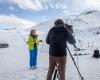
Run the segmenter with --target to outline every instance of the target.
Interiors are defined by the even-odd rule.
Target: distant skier
[[[38,67],[36,66],[37,64],[37,55],[38,47],[39,43],[37,33],[36,35],[36,30],[31,30],[29,37],[27,42],[29,46],[30,58],[30,69],[34,69]]]
[[[51,80],[52,78],[52,76],[56,65],[57,66],[58,64],[58,71],[60,78],[59,80],[65,80],[65,75],[66,61],[67,57],[66,48],[67,41],[71,44],[75,45],[76,42],[71,32],[72,32],[74,31],[70,31],[67,27],[68,25],[63,22],[63,20],[59,19],[57,21],[56,20],[54,24],[56,25],[51,29],[50,30],[47,36],[47,37],[46,41],[48,45],[49,43],[50,48],[49,46],[49,68],[47,76],[47,80]]]

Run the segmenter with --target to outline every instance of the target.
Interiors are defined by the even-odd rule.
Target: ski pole
[[[76,64],[76,63],[68,47],[67,45],[67,49],[70,55],[75,66],[78,72],[81,79],[81,80],[85,80],[84,79],[79,70],[77,65]]]

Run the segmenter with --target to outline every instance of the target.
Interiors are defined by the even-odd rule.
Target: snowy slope
[[[16,31],[17,30],[4,31],[6,30],[1,30],[0,33],[0,37],[3,37],[1,38],[0,39],[0,41],[3,42],[9,43],[10,47],[5,49],[0,49],[0,60],[1,58],[0,63],[0,80],[45,80],[47,72],[48,66],[48,53],[45,51],[46,47],[47,46],[42,47],[40,47],[44,45],[41,43],[39,48],[38,61],[38,69],[36,70],[29,70],[28,62],[29,58],[29,54],[27,49],[27,45],[19,35]],[[99,65],[100,59],[93,59],[91,58],[93,51],[91,47],[86,50],[87,51],[78,52],[74,52],[72,48],[71,50],[71,47],[70,47],[72,54],[77,53],[88,53],[91,55],[81,56],[78,57],[79,61],[79,67],[82,74],[86,80],[99,80],[100,70],[99,68],[100,64]],[[66,72],[66,80],[79,80],[79,77],[74,65],[73,64],[73,63],[69,55],[68,54],[68,59],[67,63],[68,61]],[[77,62],[77,57],[74,57],[76,62]],[[41,50],[42,49],[44,50]]]
[[[43,76],[46,76],[45,72],[47,72],[47,66],[48,66],[47,64],[48,60],[47,62],[48,55],[46,54],[40,53],[40,52],[42,48],[39,48],[39,53],[44,55],[42,56],[43,55],[39,55],[39,59],[38,60],[40,64],[38,67],[41,67],[38,70],[34,71],[29,70],[29,56],[28,47],[26,43],[23,39],[24,38],[28,36],[26,36],[22,38],[22,34],[24,33],[20,34],[20,31],[16,30],[0,30],[0,43],[7,43],[9,44],[9,48],[1,49],[0,50],[0,80],[38,80],[36,79],[41,80],[44,80],[45,77]],[[40,47],[42,46],[41,44]],[[44,62],[41,62],[42,61]],[[38,78],[39,76],[39,79]]]

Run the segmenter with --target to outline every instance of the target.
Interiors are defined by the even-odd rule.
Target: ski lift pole
[[[75,66],[78,72],[81,79],[81,80],[85,80],[84,79],[82,75],[79,70],[77,65],[69,49],[67,45],[67,49],[70,55]],[[74,44],[74,46],[75,46],[75,45]]]

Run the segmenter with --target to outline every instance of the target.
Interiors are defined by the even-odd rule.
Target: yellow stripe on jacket
[[[34,44],[35,42],[33,37],[31,36],[30,35],[27,42],[29,46],[28,48],[29,50],[33,50],[34,48]],[[36,41],[36,46],[38,49],[39,43],[38,37],[37,36]]]

